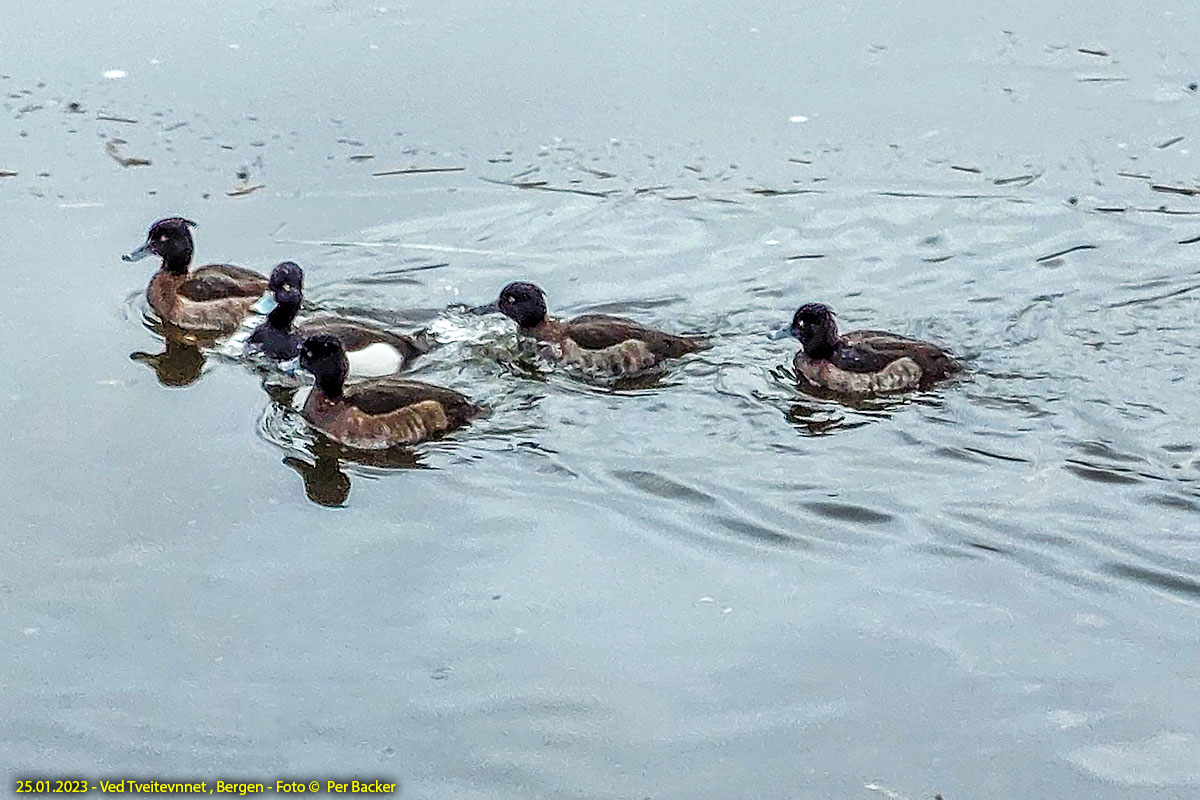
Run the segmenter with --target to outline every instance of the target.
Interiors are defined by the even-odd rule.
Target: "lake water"
[[[0,544],[0,762],[8,777],[391,778],[408,798],[1145,798],[1200,797],[1200,440],[1193,364],[1200,340],[1200,199],[1176,190],[1196,187],[1200,21],[1189,3],[1014,2],[999,8],[957,3],[461,3],[316,2],[163,4],[132,0],[85,11],[73,4],[10,4],[0,38],[0,190],[4,290],[0,295],[0,494],[6,513]],[[430,325],[450,342],[415,371],[492,406],[490,418],[399,458],[355,461],[314,442],[293,410],[272,402],[256,373],[219,354],[164,347],[143,319],[150,262],[121,263],[154,219],[177,213],[197,220],[197,258],[261,268],[292,258],[307,268],[309,299],[330,309],[370,312],[405,329]],[[557,312],[614,311],[675,331],[710,331],[718,343],[651,386],[616,393],[513,367],[509,325],[462,313],[516,278],[539,282]],[[795,343],[765,339],[805,300],[831,303],[846,327],[876,326],[945,343],[969,365],[965,378],[928,393],[852,407],[797,391],[790,369]],[[372,177],[408,167],[457,171]]]

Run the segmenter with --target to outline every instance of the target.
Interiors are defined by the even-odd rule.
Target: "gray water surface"
[[[1192,363],[1200,343],[1200,199],[1151,187],[1195,188],[1200,25],[1190,3],[955,3],[461,3],[318,2],[162,4],[131,0],[85,10],[74,4],[9,4],[0,44],[0,199],[4,215],[0,304],[0,495],[7,513],[0,541],[0,762],[7,775],[161,778],[386,777],[410,798],[1194,798],[1200,796],[1200,443]],[[451,341],[416,370],[493,407],[488,419],[394,460],[350,459],[315,442],[295,413],[266,395],[259,375],[219,353],[165,347],[143,318],[150,265],[121,263],[156,217],[196,218],[198,258],[266,269],[287,258],[304,265],[313,302],[411,329],[430,325]],[[710,331],[717,343],[652,385],[615,392],[515,366],[508,327],[462,313],[516,278],[539,282],[558,313],[617,312],[675,331]],[[796,345],[763,337],[808,300],[831,303],[846,327],[876,326],[945,343],[969,365],[965,378],[924,394],[851,406],[798,391],[789,365]],[[457,171],[372,177],[398,167]]]

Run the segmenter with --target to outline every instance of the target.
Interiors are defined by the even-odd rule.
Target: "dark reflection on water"
[[[349,497],[352,484],[349,475],[343,469],[343,463],[360,464],[388,470],[420,468],[424,466],[419,453],[409,448],[397,448],[377,453],[349,450],[316,433],[311,449],[312,461],[295,456],[288,456],[283,459],[283,463],[298,473],[303,479],[306,496],[315,503],[329,507],[344,507]]]
[[[131,360],[148,365],[154,372],[159,382],[166,387],[186,387],[198,380],[202,374],[206,359],[200,347],[193,343],[185,343],[170,339],[165,339],[162,352],[154,353],[139,351],[130,354]]]
[[[339,453],[333,443],[319,443],[314,446],[314,459],[312,463],[295,456],[286,456],[282,463],[296,471],[303,479],[306,496],[316,504],[329,507],[344,507],[349,496],[351,487],[351,480],[340,467]]]

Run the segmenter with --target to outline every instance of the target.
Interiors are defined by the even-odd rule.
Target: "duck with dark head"
[[[484,413],[485,409],[458,392],[426,383],[390,378],[372,379],[346,387],[349,366],[344,349],[337,338],[328,334],[319,334],[304,340],[299,355],[300,367],[314,375],[315,385],[304,404],[303,415],[310,424],[333,441],[354,449],[377,450],[412,444],[441,435],[463,425]]]
[[[502,290],[497,301],[487,308],[497,310],[516,322],[521,335],[530,337],[540,342],[540,353],[552,362],[579,369],[586,374],[597,377],[627,377],[658,368],[668,359],[676,359],[708,347],[707,341],[700,337],[677,335],[653,329],[628,319],[600,314],[588,314],[563,321],[549,316],[544,293],[537,285],[525,282],[513,282]]]
[[[900,392],[926,387],[961,371],[961,365],[937,345],[883,331],[863,330],[840,334],[831,308],[819,303],[808,303],[797,309],[790,327],[772,333],[771,338],[795,337],[803,345],[793,362],[799,376],[812,385],[840,395],[867,396]]]
[[[267,318],[251,334],[246,343],[247,350],[260,353],[273,361],[286,362],[297,357],[304,338],[322,333],[335,336],[345,349],[349,365],[349,378],[378,377],[393,374],[408,366],[413,359],[429,350],[429,344],[367,323],[327,314],[312,317],[294,325],[303,301],[304,272],[295,262],[283,262],[275,267],[270,276],[267,290],[253,307],[254,311],[267,314]]]
[[[149,304],[162,321],[183,330],[218,335],[230,333],[236,330],[267,286],[267,279],[254,271],[231,265],[211,265],[190,269],[194,251],[194,245],[190,229],[197,224],[179,217],[161,219],[152,225],[143,245],[122,258],[126,261],[135,261],[152,255],[161,259],[160,267],[151,280],[146,293]]]

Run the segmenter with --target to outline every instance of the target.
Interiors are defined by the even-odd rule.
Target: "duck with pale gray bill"
[[[878,330],[861,330],[840,334],[831,308],[819,303],[807,303],[797,310],[790,326],[770,333],[770,339],[781,339],[791,336],[799,340],[802,348],[793,361],[797,374],[810,384],[840,395],[865,396],[902,392],[925,387],[962,371],[962,366],[943,349],[932,343]]]
[[[609,377],[633,376],[660,367],[667,359],[676,359],[709,347],[707,340],[698,336],[682,336],[654,329],[625,318],[600,314],[587,314],[563,321],[549,316],[544,293],[537,285],[525,282],[512,282],[504,288],[495,302],[475,310],[481,313],[497,311],[515,321],[522,336],[530,337],[539,343],[539,353],[549,361],[578,369],[587,374]]]
[[[368,323],[327,314],[319,315],[294,324],[303,302],[304,271],[295,262],[282,262],[272,270],[266,290],[252,308],[255,313],[266,314],[266,320],[257,326],[246,341],[246,352],[256,353],[276,362],[287,372],[293,371],[304,339],[318,334],[328,334],[337,338],[346,352],[349,367],[348,377],[356,379],[389,375],[404,369],[416,358],[430,349],[428,340],[411,338]]]
[[[144,244],[122,258],[129,263],[152,255],[161,259],[160,267],[149,283],[146,294],[149,305],[162,321],[186,331],[219,335],[231,333],[239,327],[267,286],[267,279],[257,272],[233,265],[219,264],[190,269],[194,251],[194,244],[190,229],[196,226],[195,222],[179,217],[170,217],[155,222],[150,229]]]
[[[326,333],[308,337],[300,347],[299,365],[314,376],[315,382],[301,413],[311,426],[333,441],[352,449],[379,450],[416,443],[439,436],[464,425],[485,413],[485,409],[456,391],[426,383],[395,378],[377,378],[346,386],[349,367],[345,351],[337,338]]]

